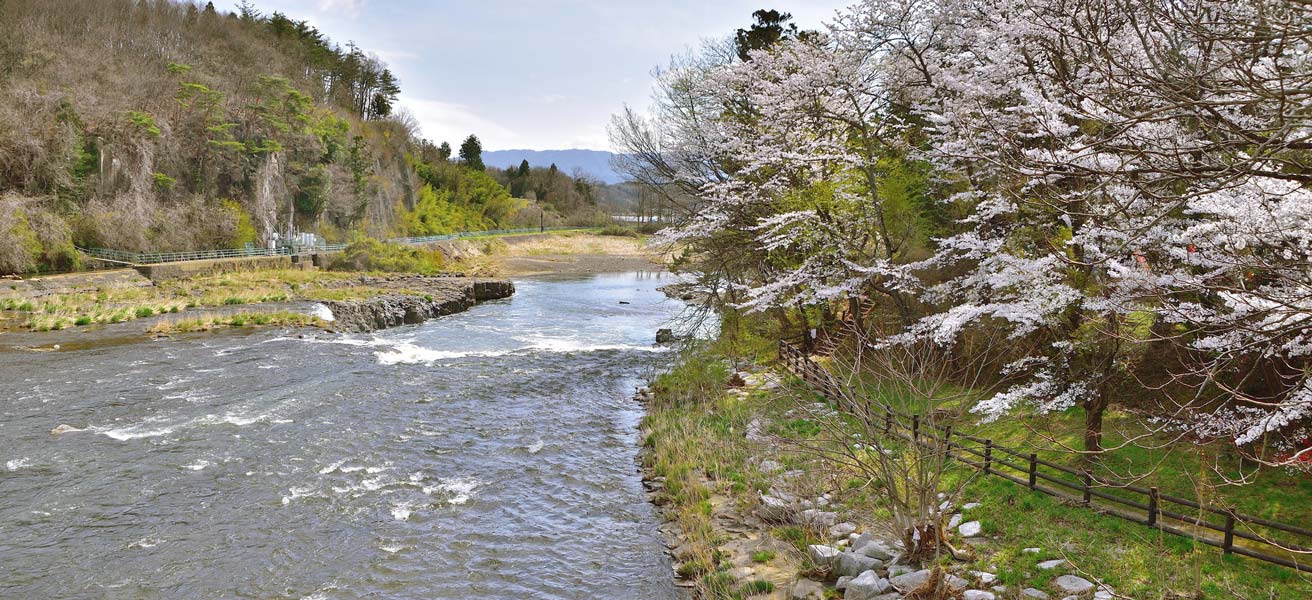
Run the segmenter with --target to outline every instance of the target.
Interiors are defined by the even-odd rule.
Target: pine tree
[[[470,168],[480,171],[486,170],[481,157],[482,149],[481,143],[476,136],[471,134],[461,145],[459,155],[462,162]]]

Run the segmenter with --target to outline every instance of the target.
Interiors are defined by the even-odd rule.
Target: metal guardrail
[[[918,415],[907,415],[868,399],[854,401],[832,374],[792,343],[782,339],[779,344],[779,361],[785,368],[822,396],[836,403],[848,413],[868,415],[874,429],[882,430],[884,434],[922,445],[941,444],[948,456],[988,476],[996,476],[1038,492],[1165,532],[1219,548],[1226,554],[1236,554],[1312,574],[1312,560],[1304,561],[1299,557],[1312,556],[1312,529],[1244,514],[1230,509],[1205,506],[1196,501],[1163,493],[1156,487],[1146,488],[1109,481],[1091,473],[1041,459],[1034,452],[1024,452],[999,445],[990,440],[953,431],[952,426],[926,422]],[[857,401],[866,402],[866,407],[850,406]],[[1167,505],[1182,507],[1175,512]]]
[[[78,251],[91,258],[136,265],[156,264],[182,261],[288,255],[324,252],[339,252],[344,250],[349,244],[321,244],[312,246],[281,246],[273,248],[253,248],[171,252],[131,252],[111,249],[75,247]],[[543,228],[505,229],[455,233],[420,237],[390,238],[386,242],[409,245],[418,245],[464,238],[570,230],[587,229],[578,227],[549,227]]]

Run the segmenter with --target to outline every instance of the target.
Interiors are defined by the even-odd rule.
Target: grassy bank
[[[739,343],[731,347],[723,340],[686,353],[672,371],[655,379],[645,427],[645,469],[660,482],[656,497],[682,535],[674,554],[681,574],[694,581],[705,598],[748,597],[753,576],[742,578],[732,557],[734,533],[724,526],[724,514],[751,515],[759,502],[759,494],[782,484],[778,471],[761,469],[764,460],[780,464],[784,472],[801,471],[790,483],[800,498],[829,494],[841,520],[854,522],[863,530],[881,530],[890,516],[877,503],[881,488],[854,469],[817,458],[814,447],[828,443],[821,424],[798,413],[797,406],[820,399],[793,381],[777,389],[744,390],[728,387],[732,363],[748,353],[759,363],[764,344]],[[969,561],[942,560],[944,565],[959,572],[986,571],[1009,589],[998,598],[1015,598],[1022,588],[1034,587],[1059,598],[1051,584],[1058,575],[1071,574],[1112,586],[1121,596],[1142,599],[1226,598],[1297,599],[1312,597],[1312,577],[1285,568],[1237,556],[1224,557],[1218,549],[1055,499],[998,478],[984,478],[968,467],[956,466],[948,471],[949,484],[964,484],[962,501],[980,503],[962,516],[982,523],[983,535],[970,541],[975,558]],[[1261,473],[1250,486],[1213,491],[1247,512],[1278,517],[1295,525],[1308,516],[1309,478],[1275,471]],[[1107,458],[1113,468],[1156,464],[1152,483],[1190,498],[1205,474],[1201,456],[1219,449],[1190,447],[1187,443],[1168,450],[1134,450]],[[1071,459],[1051,448],[1050,434],[1075,435],[1068,427],[1078,415],[1058,414],[1039,419],[1005,419],[973,433],[1059,459]],[[786,544],[789,550],[762,557],[764,564],[792,563],[793,578],[826,576],[805,558],[806,544],[825,543],[825,531],[795,526],[775,527],[747,517],[740,519],[756,528],[754,534]],[[1107,430],[1133,436],[1124,415],[1114,416]],[[1046,571],[1036,565],[1055,558],[1068,560],[1066,567]],[[756,423],[769,439],[752,441],[745,434]]]

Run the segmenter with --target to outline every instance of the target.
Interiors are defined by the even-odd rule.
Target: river
[[[671,357],[652,343],[655,330],[683,308],[657,291],[669,275],[615,274],[583,279],[517,281],[517,295],[419,325],[354,336],[269,330],[205,334],[66,352],[0,353],[0,598],[625,598],[658,600],[677,597],[658,533],[659,517],[645,497],[635,462],[641,407],[630,398],[640,380]],[[54,436],[49,431],[63,422],[87,431]]]

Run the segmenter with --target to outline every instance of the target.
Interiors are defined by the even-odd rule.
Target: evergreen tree
[[[775,10],[762,9],[754,12],[753,16],[756,22],[747,29],[737,29],[734,41],[739,58],[744,61],[750,60],[750,51],[769,48],[786,39],[805,37],[800,34],[796,25],[792,23],[792,14]]]
[[[519,166],[517,176],[520,177],[526,177],[530,172],[530,165],[526,159],[521,162]]]
[[[459,157],[469,168],[481,171],[486,169],[481,157],[482,150],[481,143],[476,136],[471,134],[462,144],[460,148]]]
[[[437,149],[437,157],[441,162],[445,162],[449,161],[452,154],[452,149],[449,143],[444,140]]]

